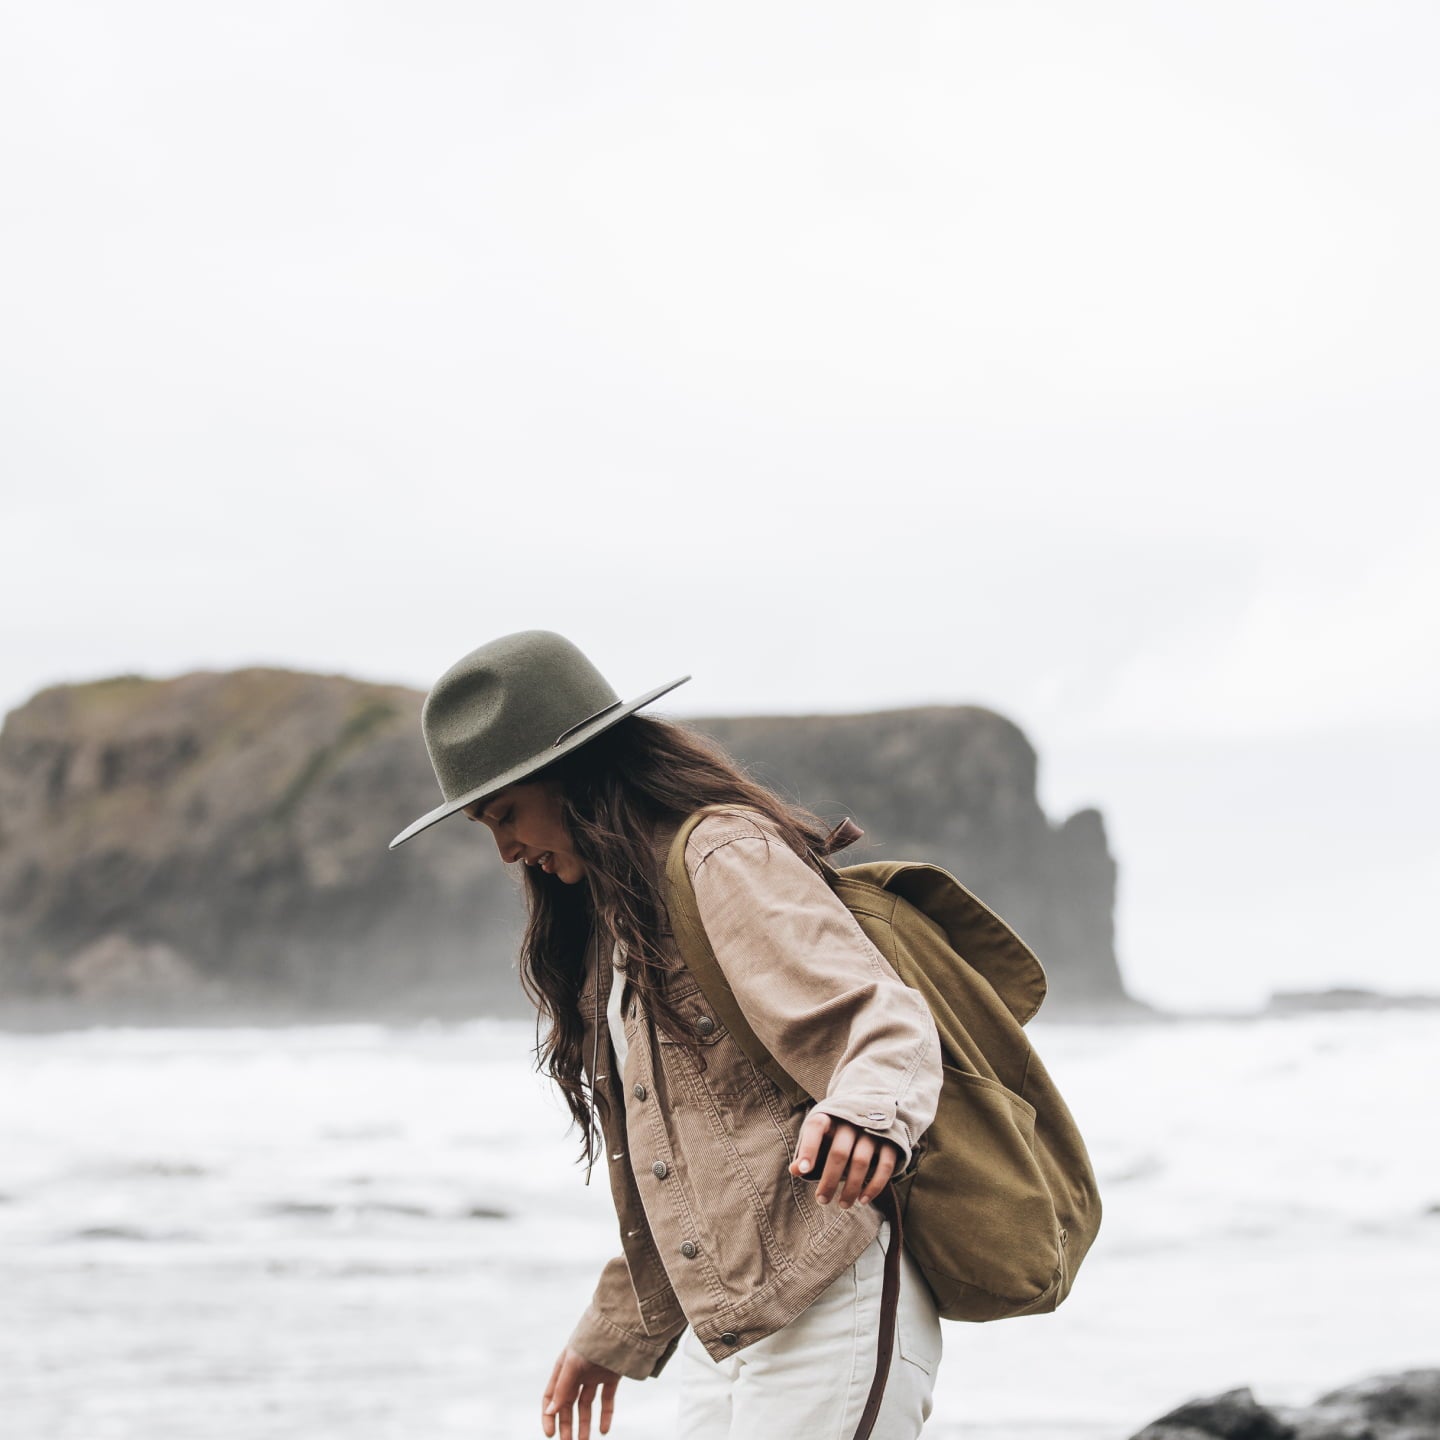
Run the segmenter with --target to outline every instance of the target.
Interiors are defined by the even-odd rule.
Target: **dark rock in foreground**
[[[132,677],[46,690],[7,717],[0,739],[0,994],[6,1023],[54,1023],[81,1009],[104,1018],[261,1020],[294,1016],[528,1014],[512,966],[522,915],[517,876],[505,873],[485,830],[452,819],[390,853],[388,839],[439,798],[419,732],[420,693],[341,677],[257,669],[153,681]],[[862,715],[695,721],[766,780],[827,816],[854,815],[868,835],[841,860],[878,855],[931,859],[949,868],[1017,926],[1048,967],[1055,1009],[1124,1003],[1111,930],[1116,875],[1099,813],[1088,809],[1053,827],[1035,799],[1036,754],[1016,726],[989,711],[959,706]]]
[[[1142,1429],[1132,1440],[1436,1440],[1440,1435],[1440,1369],[1420,1369],[1375,1376],[1331,1392],[1307,1407],[1268,1407],[1258,1403],[1247,1387],[1213,1397],[1191,1401]]]

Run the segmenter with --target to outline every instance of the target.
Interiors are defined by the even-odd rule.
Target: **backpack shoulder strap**
[[[792,1104],[800,1104],[813,1097],[789,1075],[752,1031],[716,958],[700,916],[692,882],[685,861],[685,849],[691,833],[707,815],[737,808],[732,806],[710,806],[694,812],[680,826],[669,849],[665,870],[667,885],[667,906],[676,943],[686,966],[700,986],[710,1006],[754,1066],[771,1079]]]

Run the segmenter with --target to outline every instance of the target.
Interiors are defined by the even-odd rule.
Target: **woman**
[[[938,1037],[923,1000],[902,984],[828,886],[816,861],[844,836],[756,783],[707,741],[681,727],[635,714],[684,679],[624,703],[577,648],[553,632],[526,631],[475,649],[444,674],[426,699],[421,726],[445,801],[396,837],[391,847],[453,813],[488,826],[506,863],[523,862],[529,914],[520,960],[521,979],[550,1027],[538,1050],[583,1132],[588,1163],[604,1154],[621,1229],[622,1252],[604,1268],[593,1300],[558,1357],[541,1402],[544,1434],[588,1440],[595,1399],[607,1433],[620,1378],[658,1375],[685,1330],[679,1434],[694,1440],[850,1439],[865,1408],[876,1366],[881,1271],[889,1228],[874,1203],[933,1118],[941,1079]],[[685,842],[684,861],[707,937],[747,1022],[776,1059],[818,1102],[798,1110],[744,1056],[681,961],[667,921],[665,859],[683,821],[711,805]],[[874,1432],[882,1440],[918,1435],[927,1415],[941,1346],[933,1299],[905,1256],[895,1348]]]

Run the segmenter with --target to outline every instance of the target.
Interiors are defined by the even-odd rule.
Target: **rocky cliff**
[[[338,677],[258,669],[154,681],[133,677],[48,689],[8,716],[0,735],[0,997],[12,1015],[27,1005],[141,1014],[409,1014],[526,1013],[511,963],[522,914],[517,880],[500,865],[487,835],[460,821],[441,825],[393,853],[388,838],[439,798],[419,734],[420,693]],[[1047,963],[1054,1006],[1124,1000],[1111,936],[1115,875],[1099,813],[1085,810],[1052,827],[1035,800],[1035,752],[1013,724],[978,708],[932,708],[871,715],[695,720],[766,780],[828,815],[853,814],[869,833],[845,858],[877,853],[937,859],[1011,920]]]
[[[857,715],[707,719],[692,722],[741,758],[758,778],[823,814],[853,815],[866,832],[865,839],[846,852],[840,862],[870,858],[927,859],[944,866],[1009,921],[1040,957],[1051,980],[1050,1000],[1059,1004],[1115,1001],[1124,997],[1116,962],[1113,914],[1117,872],[1098,810],[1082,809],[1054,827],[1037,802],[1037,754],[1018,727],[993,712],[976,707],[931,707]]]

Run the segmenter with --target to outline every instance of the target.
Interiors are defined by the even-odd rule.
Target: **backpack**
[[[1038,1010],[1046,994],[1046,977],[1036,957],[1009,926],[945,870],[926,863],[879,861],[834,868],[816,855],[822,873],[864,932],[905,983],[921,993],[933,1013],[941,1044],[943,1075],[937,1113],[883,1207],[930,1287],[942,1318],[976,1322],[1051,1311],[1064,1299],[1099,1226],[1101,1208],[1092,1167],[1076,1123],[1021,1028]],[[748,1059],[796,1105],[813,1100],[765,1049],[744,1018],[704,932],[683,853],[690,834],[706,814],[744,807],[710,805],[688,817],[675,836],[666,864],[667,899],[674,936],[684,962]]]

